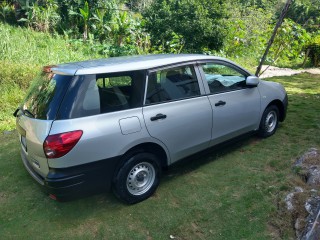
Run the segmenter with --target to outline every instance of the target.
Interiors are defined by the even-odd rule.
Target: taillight
[[[43,146],[44,151],[47,158],[58,158],[63,156],[67,154],[77,143],[80,139],[83,133],[81,130],[76,130],[78,131],[75,131],[63,133],[53,135],[49,135],[45,140]]]

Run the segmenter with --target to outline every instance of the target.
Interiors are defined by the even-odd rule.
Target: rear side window
[[[60,105],[62,99],[71,81],[73,76],[67,76],[44,72],[40,75],[35,78],[30,87],[26,97],[21,107],[24,112],[29,114],[28,116],[43,120],[53,120],[56,116],[57,111]]]
[[[132,72],[113,73],[105,74],[91,75],[77,76],[70,86],[59,112],[58,119],[68,119],[88,116],[112,112],[135,108],[142,106],[145,81],[145,71],[134,71]]]
[[[97,77],[96,83],[98,87],[98,91],[100,104],[100,112],[103,113],[111,112],[121,110],[129,109],[135,105],[132,101],[133,94],[132,89],[132,77],[129,75],[117,76],[113,76],[103,75]]]
[[[146,104],[152,104],[156,103],[176,100],[186,98],[188,98],[200,95],[200,91],[199,86],[193,66],[187,65],[189,66],[184,66],[162,70],[156,71],[149,74],[148,81],[147,93],[146,98]]]

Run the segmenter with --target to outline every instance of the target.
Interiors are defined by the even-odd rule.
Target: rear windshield
[[[30,117],[43,120],[51,120],[55,119],[57,111],[60,105],[62,99],[68,87],[73,76],[67,76],[50,73],[43,72],[38,76],[34,79],[26,97],[22,104],[21,109],[24,113]]]

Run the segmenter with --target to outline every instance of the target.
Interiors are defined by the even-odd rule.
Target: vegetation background
[[[14,129],[14,123],[12,113],[21,100],[30,82],[42,66],[80,60],[127,55],[158,53],[200,53],[211,54],[230,58],[253,71],[261,56],[284,4],[285,0],[204,0],[200,2],[195,0],[42,0],[6,0],[0,2],[0,131]],[[316,0],[294,0],[272,47],[266,62],[273,65],[294,67],[309,66],[318,66],[320,61],[320,2]]]

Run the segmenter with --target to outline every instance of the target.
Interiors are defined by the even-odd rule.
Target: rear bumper
[[[114,171],[120,157],[115,157],[73,167],[65,168],[50,168],[48,173],[45,179],[36,173],[25,158],[24,154],[22,153],[22,159],[25,166],[30,175],[39,183],[44,187],[45,191],[53,197],[60,201],[66,201],[104,191],[110,190]]]

